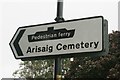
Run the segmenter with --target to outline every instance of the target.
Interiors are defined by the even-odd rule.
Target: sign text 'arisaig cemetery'
[[[19,59],[20,58],[38,57],[44,56],[55,55],[72,54],[77,53],[79,54],[85,52],[95,52],[102,51],[103,49],[103,17],[101,16],[96,16],[98,17],[93,17],[80,19],[72,20],[67,21],[58,23],[50,23],[38,25],[35,25],[23,27],[18,28],[17,32],[16,33],[10,43],[10,45],[15,56],[15,57]]]

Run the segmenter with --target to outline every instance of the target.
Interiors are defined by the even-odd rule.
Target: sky
[[[1,0],[0,3],[0,18],[1,16],[0,23],[0,46],[0,79],[3,78],[11,78],[13,77],[12,74],[15,70],[19,69],[19,65],[21,61],[22,60],[16,60],[14,57],[9,45],[9,43],[16,31],[19,27],[30,25],[41,24],[46,23],[55,22],[54,20],[56,16],[56,14],[57,0],[5,0]],[[83,18],[97,16],[102,16],[106,19],[108,20],[108,29],[110,34],[112,31],[113,30],[118,30],[118,1],[120,0],[64,0],[63,15],[64,19],[67,20]]]

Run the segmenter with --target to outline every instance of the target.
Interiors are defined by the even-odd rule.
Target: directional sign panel
[[[17,31],[10,43],[11,48],[14,54],[17,59],[26,58],[36,57],[58,55],[68,54],[72,54],[76,53],[80,54],[84,52],[98,52],[103,50],[103,17],[101,16],[96,16],[98,17],[93,17],[80,19],[72,20],[67,21],[58,23],[51,23],[36,25],[29,26],[17,28],[19,29]]]

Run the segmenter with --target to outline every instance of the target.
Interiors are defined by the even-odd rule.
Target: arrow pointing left
[[[19,42],[24,33],[26,29],[21,29],[19,27],[15,34],[10,43],[10,46],[16,59],[19,57],[17,56],[23,56],[22,50],[21,49],[19,45]],[[17,54],[16,55],[16,53],[17,53]]]

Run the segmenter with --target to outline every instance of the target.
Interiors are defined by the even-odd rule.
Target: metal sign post
[[[62,79],[61,72],[61,58],[64,57],[70,57],[68,58],[75,56],[99,56],[108,53],[109,49],[108,29],[108,24],[107,20],[104,20],[103,16],[97,16],[85,18],[77,19],[70,20],[64,21],[63,14],[63,0],[58,0],[57,5],[57,16],[55,19],[55,21],[57,22],[34,25],[19,27],[16,32],[9,44],[10,44],[10,46],[16,59],[27,60],[31,60],[36,59],[34,60],[41,59],[51,58],[55,59],[54,70],[54,80],[60,80]]]
[[[63,0],[58,0],[57,5],[57,17],[55,19],[56,22],[60,22],[64,21],[63,14]]]
[[[55,58],[54,67],[54,80],[61,80],[62,76],[61,75],[61,58],[58,56],[59,57]],[[63,22],[64,21],[63,14],[63,0],[58,0],[57,3],[57,17],[55,19],[56,22]]]

